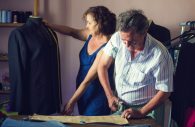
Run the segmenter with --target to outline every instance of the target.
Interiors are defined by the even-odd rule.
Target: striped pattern
[[[112,37],[104,49],[104,52],[115,59],[115,77],[116,91],[120,99],[131,105],[138,105],[146,103],[156,94],[157,90],[160,90],[166,92],[173,92],[173,69],[174,71],[172,59],[167,49],[158,41],[152,37],[148,33],[146,38],[144,50],[139,53],[132,61],[131,58],[131,54],[126,47],[120,38],[119,32],[116,32]]]

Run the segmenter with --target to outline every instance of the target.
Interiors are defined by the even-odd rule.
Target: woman
[[[80,62],[80,68],[77,76],[76,85],[77,90],[72,97],[65,106],[64,110],[64,114],[71,115],[73,111],[75,103],[78,101],[79,114],[82,115],[92,116],[97,115],[106,115],[110,114],[110,110],[108,105],[106,96],[97,76],[97,66],[102,53],[102,49],[106,44],[112,35],[115,31],[116,23],[116,16],[105,7],[103,6],[94,6],[96,7],[91,7],[84,13],[83,18],[86,22],[86,28],[82,29],[75,29],[70,27],[58,25],[50,24],[47,25],[56,31],[62,33],[62,34],[71,36],[77,39],[85,41],[85,43],[79,54]],[[113,74],[113,67],[111,67],[109,74],[110,80],[112,80]]]

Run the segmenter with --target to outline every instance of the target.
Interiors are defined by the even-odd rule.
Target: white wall
[[[43,8],[42,13],[47,13],[46,17],[50,22],[57,23],[74,27],[78,28],[85,27],[81,18],[84,11],[91,6],[102,5],[107,6],[111,10],[118,15],[121,12],[132,8],[145,10],[144,11],[148,18],[153,20],[157,24],[164,26],[170,29],[172,37],[178,36],[180,32],[180,28],[177,23],[191,20],[195,20],[195,15],[193,7],[195,4],[195,0],[119,0],[63,0],[50,0],[47,5],[47,12]],[[78,56],[79,52],[82,47],[82,43],[72,38],[59,35],[60,39],[61,49],[61,58],[62,62],[61,62],[63,90],[63,97],[66,101],[72,94],[75,88],[75,78],[78,70],[79,64]]]
[[[142,9],[145,13],[148,18],[153,20],[157,24],[164,26],[170,29],[172,38],[180,34],[180,28],[178,25],[178,23],[191,20],[195,20],[195,7],[194,9],[195,1],[193,0],[40,0],[39,15],[44,18],[50,22],[80,28],[84,27],[84,24],[81,18],[84,11],[91,6],[102,5],[107,6],[111,10],[118,15],[121,12],[133,8],[138,9]],[[61,75],[63,92],[63,103],[65,103],[69,97],[70,98],[73,93],[75,89],[75,82],[76,76],[79,66],[79,62],[78,55],[83,43],[70,37],[64,36],[58,34],[59,42],[60,46],[61,64]],[[0,8],[6,8],[14,10],[33,10],[33,0],[0,0]],[[0,51],[2,50],[7,51],[7,37],[8,31],[4,33],[5,29],[0,28]]]

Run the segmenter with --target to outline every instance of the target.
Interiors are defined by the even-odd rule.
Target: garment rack
[[[181,34],[182,34],[186,31],[185,28],[188,27],[190,28],[188,29],[195,29],[195,21],[186,21],[188,22],[183,22],[179,23],[179,26],[181,26]]]

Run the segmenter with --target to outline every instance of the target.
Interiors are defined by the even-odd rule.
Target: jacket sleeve
[[[22,94],[24,93],[25,85],[27,85],[25,79],[26,81],[26,76],[25,74],[27,70],[26,71],[27,61],[27,52],[24,39],[22,36],[21,32],[17,29],[16,29],[12,31],[9,37],[8,44],[8,60],[9,64],[10,82],[12,92],[11,97],[11,110],[16,111],[20,111],[23,106],[22,104],[24,97]],[[25,91],[27,92],[26,89]]]

